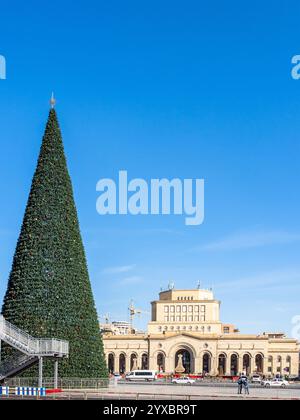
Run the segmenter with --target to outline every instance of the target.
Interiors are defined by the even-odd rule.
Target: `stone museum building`
[[[134,332],[129,323],[123,322],[102,325],[104,347],[107,364],[110,372],[118,372],[123,373],[138,369],[149,369],[167,373],[183,373],[231,376],[244,372],[250,375],[257,372],[267,376],[279,374],[298,375],[299,367],[299,344],[296,339],[288,338],[282,333],[242,334],[231,324],[223,324],[220,320],[220,301],[215,299],[212,291],[199,289],[189,290],[176,290],[172,288],[161,292],[158,300],[152,302],[152,314],[147,333]]]

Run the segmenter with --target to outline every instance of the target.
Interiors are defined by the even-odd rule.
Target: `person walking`
[[[247,376],[243,376],[242,379],[242,386],[244,390],[244,393],[248,395],[249,395],[249,385]]]
[[[238,386],[238,393],[239,395],[242,394],[243,383],[242,376],[240,376],[237,382]]]

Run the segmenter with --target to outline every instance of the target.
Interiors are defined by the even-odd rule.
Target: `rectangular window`
[[[195,319],[194,317],[195,322],[199,322],[199,316],[195,316]]]
[[[169,312],[169,306],[166,306],[165,304],[164,308],[164,312],[167,313]]]
[[[170,310],[173,314],[175,311],[175,306],[171,306],[170,309]]]
[[[185,316],[182,317],[182,322],[186,322],[187,321],[187,317]]]
[[[181,312],[181,306],[179,305],[177,305],[176,310],[177,312]]]
[[[201,322],[205,322],[205,315],[202,315],[201,318]]]
[[[193,321],[193,317],[191,316],[188,317],[189,322],[192,322]]]
[[[171,316],[170,319],[171,322],[174,322],[175,321],[175,317],[173,316]]]
[[[193,306],[191,305],[189,305],[188,310],[190,312],[194,311],[193,310]]]
[[[176,316],[176,321],[179,322],[181,321],[181,317],[180,316]]]
[[[185,312],[187,311],[187,307],[185,304],[182,308],[182,311]]]
[[[167,316],[164,317],[165,322],[169,322],[169,317]]]
[[[199,307],[197,304],[195,307],[194,305],[194,310],[195,312],[199,312]]]
[[[205,305],[201,305],[201,312],[205,312]]]

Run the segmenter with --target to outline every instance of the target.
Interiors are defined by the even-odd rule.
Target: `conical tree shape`
[[[2,313],[6,319],[34,336],[70,340],[70,357],[60,362],[59,373],[61,377],[99,378],[107,375],[105,364],[102,339],[100,334],[96,311],[92,293],[73,194],[71,182],[68,172],[60,130],[55,110],[51,108],[46,128],[23,222],[14,257],[3,306]],[[53,364],[45,363],[44,375],[53,375]],[[31,375],[36,375],[36,369],[31,370]]]

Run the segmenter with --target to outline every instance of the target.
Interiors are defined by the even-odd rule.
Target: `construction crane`
[[[110,318],[109,314],[107,312],[106,314],[102,316],[103,315],[99,315],[100,321],[101,323],[101,319],[104,319],[106,324],[109,324]]]
[[[137,309],[134,305],[134,304],[133,300],[131,300],[128,308],[129,312],[130,320],[130,331],[132,334],[133,330],[133,321],[135,316],[137,315],[141,316],[140,315],[144,313],[145,314],[149,314],[149,312],[141,310],[142,309]]]

